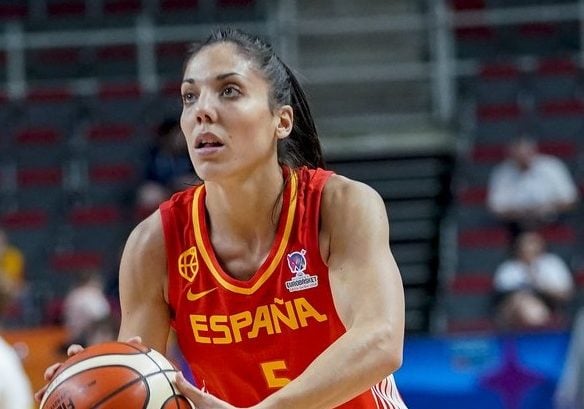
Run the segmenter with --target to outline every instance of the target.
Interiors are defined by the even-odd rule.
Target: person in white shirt
[[[553,221],[561,214],[573,208],[578,200],[578,193],[577,188],[565,164],[559,158],[539,153],[536,142],[528,136],[522,136],[513,141],[510,146],[508,158],[494,168],[489,181],[487,203],[489,209],[496,217],[510,224],[513,235],[517,235],[521,231],[532,229]]]
[[[22,366],[20,359],[13,348],[0,336],[0,409],[32,409],[34,406],[33,394],[30,382]],[[8,304],[10,293],[8,284],[0,277],[0,312]]]
[[[559,256],[546,252],[544,239],[537,232],[523,232],[518,237],[516,243],[515,256],[501,264],[497,269],[494,276],[494,286],[498,300],[498,320],[501,326],[509,328],[533,328],[545,326],[551,322],[555,312],[561,312],[571,298],[573,290],[573,281],[571,273],[566,264]]]
[[[104,292],[101,276],[97,272],[89,271],[84,271],[80,273],[78,285],[71,290],[65,298],[63,307],[64,322],[71,341],[85,344],[84,336],[96,323],[110,315],[111,311],[111,307]]]

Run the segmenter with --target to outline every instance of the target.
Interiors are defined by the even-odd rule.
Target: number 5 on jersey
[[[286,362],[283,360],[273,361],[265,362],[260,364],[266,381],[269,388],[280,388],[284,386],[290,382],[290,378],[282,377],[281,372],[287,370]]]

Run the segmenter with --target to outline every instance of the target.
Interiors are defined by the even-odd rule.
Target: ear
[[[292,131],[293,125],[293,108],[289,105],[284,105],[278,109],[277,120],[276,133],[277,139],[283,139],[289,136]]]

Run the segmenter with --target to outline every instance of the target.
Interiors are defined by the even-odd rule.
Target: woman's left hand
[[[176,375],[176,383],[179,390],[185,396],[194,404],[196,409],[237,409],[235,406],[223,401],[208,393],[205,393],[188,382],[180,372]]]

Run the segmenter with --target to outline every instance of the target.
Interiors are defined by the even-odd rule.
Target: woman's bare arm
[[[141,337],[143,343],[165,354],[170,325],[170,317],[166,292],[167,281],[166,254],[161,220],[159,210],[138,225],[130,235],[124,250],[120,266],[120,280],[121,324],[118,339],[123,342],[135,336]]]
[[[273,408],[288,408],[319,409],[336,407],[368,389],[401,366],[404,334],[404,296],[400,274],[389,247],[389,228],[385,206],[377,193],[367,186],[335,175],[327,185],[323,194],[322,226],[330,236],[329,274],[335,305],[347,332],[327,349],[295,380],[257,405],[256,409]]]

